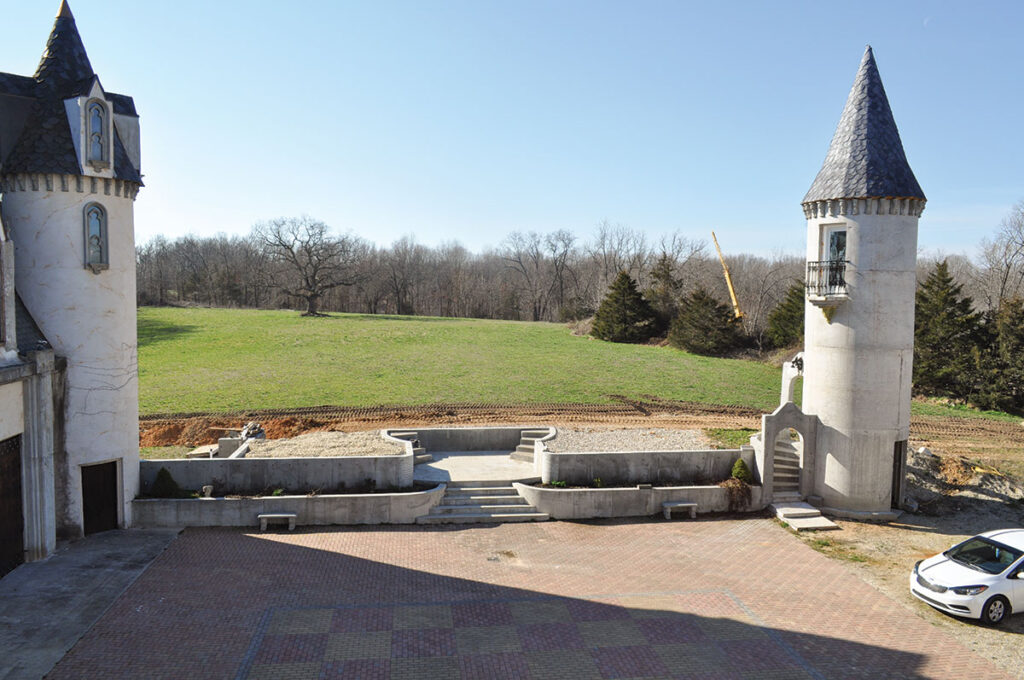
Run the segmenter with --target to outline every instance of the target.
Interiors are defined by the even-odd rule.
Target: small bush
[[[187,498],[192,495],[180,487],[171,474],[165,467],[161,467],[150,489],[150,496],[158,498]]]
[[[747,484],[753,483],[754,479],[752,472],[742,458],[739,458],[733,465],[731,473],[732,478],[741,480]]]
[[[728,507],[730,512],[737,512],[748,508],[752,497],[750,485],[745,482],[737,478],[731,478],[719,483],[719,486],[726,489],[728,498]]]

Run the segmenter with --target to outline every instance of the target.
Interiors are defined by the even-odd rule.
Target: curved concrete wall
[[[67,466],[56,474],[65,476],[66,494],[60,494],[57,508],[59,531],[64,535],[82,533],[81,476],[78,466],[118,460],[123,502],[121,513],[124,525],[131,524],[131,501],[138,489],[138,408],[135,257],[132,187],[116,180],[58,175],[18,176],[9,181],[3,199],[3,218],[12,232],[16,248],[16,287],[58,356],[67,357],[67,388],[65,442]],[[85,267],[83,207],[94,202],[103,206],[107,214],[109,268],[96,274]]]
[[[350,488],[361,485],[368,479],[373,479],[379,488],[404,488],[413,485],[413,454],[409,452],[396,456],[361,456],[329,458],[255,458],[144,460],[139,465],[142,493],[146,491],[153,482],[160,468],[165,468],[183,489],[197,490],[205,485],[214,484],[217,493],[254,492],[270,487],[297,491],[317,488],[334,490],[343,483]]]
[[[521,441],[521,433],[525,430],[550,430],[550,427],[449,427],[445,428],[393,428],[385,431],[389,435],[393,432],[416,432],[422,447],[429,451],[514,451]]]
[[[913,351],[916,277],[917,217],[911,214],[856,214],[808,220],[808,260],[820,260],[819,241],[823,226],[845,225],[847,232],[847,299],[836,307],[830,322],[820,307],[808,301],[805,306],[805,331],[803,411],[820,419],[816,443],[815,492],[827,507],[861,511],[884,511],[890,508],[894,443],[908,438]]]
[[[306,496],[288,496],[248,499],[138,499],[133,502],[135,525],[142,528],[168,528],[208,526],[232,526],[253,527],[259,525],[258,515],[265,513],[296,513],[298,525],[371,524],[402,524],[415,523],[415,518],[429,513],[430,509],[441,502],[446,486],[442,484],[432,490],[412,493]]]

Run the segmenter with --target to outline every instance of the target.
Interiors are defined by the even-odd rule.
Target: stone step
[[[773,504],[784,503],[794,503],[803,502],[798,490],[782,490],[776,489],[773,493]]]
[[[521,430],[521,438],[524,439],[528,439],[528,438],[533,440],[540,439],[549,435],[551,433],[547,430]]]
[[[447,486],[447,494],[474,495],[500,495],[517,494],[515,488],[506,482],[499,486],[486,486],[464,485],[460,484],[454,485]]]
[[[517,461],[530,463],[534,462],[534,457],[533,448],[531,447],[529,453],[526,453],[517,451],[510,454],[510,459]]]
[[[793,518],[818,517],[822,515],[819,510],[808,504],[803,502],[778,502],[777,500],[771,504],[771,508],[779,519],[786,520]]]
[[[392,437],[402,439],[409,439],[418,437],[418,432],[414,431],[401,431],[399,432],[392,432],[388,434]]]
[[[817,517],[793,518],[784,520],[791,528],[797,531],[813,531],[838,530],[840,527],[821,515]]]
[[[776,469],[799,469],[800,467],[799,459],[780,459],[778,458],[773,461],[773,467]]]
[[[520,481],[522,480],[494,479],[489,480],[464,480],[452,481],[448,483],[448,488],[468,488],[491,487],[503,487],[511,489],[514,481]]]
[[[434,460],[432,455],[428,453],[422,453],[414,456],[414,465],[417,465],[431,462]]]
[[[533,512],[535,513],[492,513],[445,515],[427,515],[416,518],[416,524],[474,523],[494,523],[515,522],[546,521],[550,516],[546,513]]]
[[[519,444],[516,448],[517,452],[533,454],[535,449],[533,444]]]
[[[432,508],[430,514],[493,514],[498,513],[503,514],[524,513],[536,512],[536,507],[529,505],[524,498],[522,504],[496,504],[466,505],[439,505]]]
[[[446,493],[443,498],[442,502],[448,505],[478,505],[487,503],[492,504],[515,504],[526,503],[526,500],[517,494],[513,495],[453,495]]]
[[[798,473],[780,473],[776,472],[773,477],[774,484],[798,483],[800,477]]]

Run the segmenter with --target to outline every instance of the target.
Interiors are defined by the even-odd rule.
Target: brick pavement
[[[659,520],[462,526],[347,527],[268,534],[222,529],[187,530],[114,605],[48,676],[52,678],[295,678],[400,679],[753,678],[1003,678],[1008,677],[942,631],[864,583],[845,566],[816,553],[769,520],[758,519],[670,522]]]

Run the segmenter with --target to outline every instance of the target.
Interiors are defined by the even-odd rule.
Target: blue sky
[[[643,230],[652,241],[674,230],[705,240],[713,227],[727,252],[802,252],[804,227],[799,203],[821,164],[866,44],[872,45],[911,164],[929,200],[920,228],[920,246],[930,251],[971,253],[1024,194],[1024,76],[1024,2],[606,2],[593,0],[292,2],[70,0],[93,65],[107,90],[134,95],[141,118],[145,187],[136,203],[136,237],[246,233],[257,220],[306,213],[383,245],[409,233],[428,246],[455,239],[474,251],[496,245],[511,231],[569,229],[585,239],[602,219]],[[0,71],[33,73],[60,2],[52,0],[7,4]]]

